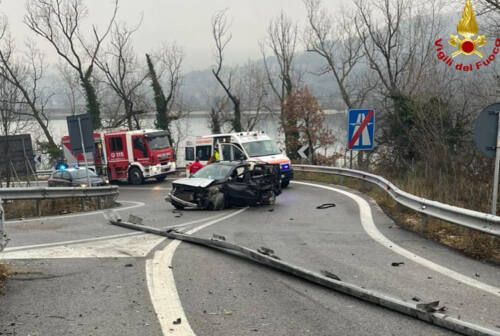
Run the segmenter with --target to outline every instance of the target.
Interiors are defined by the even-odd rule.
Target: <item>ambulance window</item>
[[[186,147],[185,150],[185,160],[188,161],[194,161],[194,148],[192,147]]]
[[[211,156],[211,152],[212,146],[208,145],[204,145],[206,146],[197,146],[196,149],[196,153],[197,159],[198,157],[200,161],[207,161],[209,160]]]
[[[245,157],[245,155],[240,145],[238,144],[234,144],[235,146],[235,148],[233,148],[234,152],[234,156],[235,160],[239,161],[247,159]]]
[[[122,138],[120,137],[110,138],[110,147],[112,152],[121,151],[123,150]]]

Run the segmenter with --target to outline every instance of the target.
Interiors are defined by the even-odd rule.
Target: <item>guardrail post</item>
[[[3,202],[1,198],[0,199],[0,250],[1,252],[4,248],[6,244],[6,240],[5,238],[6,236],[4,232],[4,212],[2,204]]]
[[[99,210],[101,210],[103,207],[103,197],[97,197],[97,205]]]
[[[424,231],[425,231],[426,228],[428,223],[429,219],[428,215],[424,214],[422,214],[421,217],[421,230]]]
[[[80,200],[81,204],[81,212],[84,212],[85,210],[85,199],[83,196]]]
[[[41,212],[41,207],[40,202],[41,202],[40,200],[36,200],[35,202],[36,212],[37,216],[40,217],[41,217],[42,213]]]

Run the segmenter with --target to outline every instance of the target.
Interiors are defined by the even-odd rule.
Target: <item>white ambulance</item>
[[[287,187],[289,183],[293,178],[293,171],[290,160],[285,154],[283,154],[274,141],[267,135],[263,132],[253,132],[245,132],[207,135],[198,137],[193,141],[187,141],[185,148],[185,160],[187,164],[193,162],[195,158],[199,158],[200,162],[205,165],[212,156],[216,156],[215,150],[217,150],[220,161],[240,161],[244,160],[272,164],[280,164],[282,187]]]

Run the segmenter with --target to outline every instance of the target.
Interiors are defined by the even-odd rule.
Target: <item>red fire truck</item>
[[[93,156],[87,155],[87,162],[90,168],[94,169],[99,175],[107,176],[110,181],[121,181],[128,182],[132,184],[142,184],[146,178],[155,178],[159,181],[163,181],[169,173],[175,172],[176,166],[172,147],[168,140],[167,133],[161,130],[122,130],[118,131],[102,131],[94,132],[94,138],[95,148]],[[77,164],[80,166],[85,166],[85,159],[83,154],[72,155],[69,136],[64,136],[62,140],[65,159],[69,165]]]

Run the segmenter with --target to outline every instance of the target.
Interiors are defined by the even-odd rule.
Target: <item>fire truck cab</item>
[[[197,137],[194,141],[187,141],[185,148],[185,159],[186,163],[193,162],[197,156],[202,164],[206,164],[215,153],[216,149],[222,153],[218,153],[220,161],[252,161],[260,163],[273,164],[280,165],[282,187],[285,188],[293,178],[293,171],[290,159],[284,154],[283,154],[274,141],[262,131],[259,132],[254,131],[250,132],[245,132],[222,134],[216,134],[201,136]]]
[[[107,176],[110,181],[121,181],[128,182],[132,184],[140,184],[144,183],[145,179],[154,178],[159,181],[163,181],[169,173],[174,173],[176,169],[175,160],[172,147],[168,139],[167,132],[160,130],[122,130],[118,131],[104,131],[94,132],[94,138],[95,148],[93,156],[87,155],[87,162],[90,168],[94,169],[99,175]],[[69,136],[64,136],[62,140],[65,159],[69,165],[77,164],[80,166],[85,166],[85,157],[81,154],[72,155]]]

